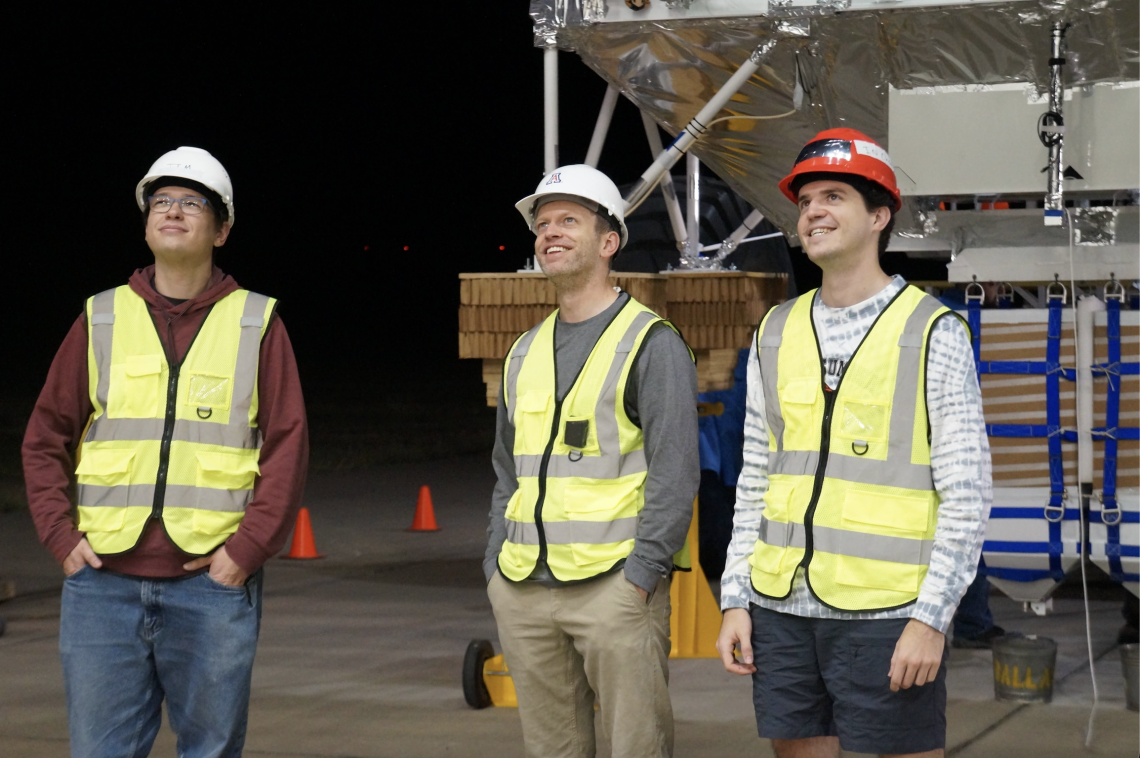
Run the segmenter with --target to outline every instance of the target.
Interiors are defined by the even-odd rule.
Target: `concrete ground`
[[[319,549],[330,557],[306,563],[274,561],[267,569],[263,630],[254,674],[247,757],[344,758],[524,755],[516,709],[471,710],[463,701],[459,675],[466,645],[473,638],[497,639],[480,569],[486,515],[493,479],[488,462],[480,458],[386,467],[367,471],[313,476],[307,494]],[[948,756],[1060,758],[1084,755],[1134,757],[1140,752],[1137,714],[1124,709],[1124,683],[1114,640],[1121,621],[1118,602],[1095,601],[1090,605],[1100,698],[1090,750],[1083,747],[1092,694],[1080,600],[1058,600],[1055,612],[1044,618],[1027,615],[1012,602],[995,595],[991,604],[1000,625],[1052,637],[1060,644],[1053,704],[1027,706],[993,701],[990,651],[953,651],[948,678]],[[15,581],[19,597],[0,606],[9,626],[0,641],[0,757],[42,758],[68,755],[66,713],[58,653],[59,569],[37,542],[27,513],[0,514],[0,579]],[[770,747],[756,737],[748,679],[727,675],[716,660],[673,660],[671,673],[678,756],[772,756]],[[407,532],[420,484],[431,485],[441,532],[427,534]],[[175,756],[174,737],[164,726],[152,755]]]

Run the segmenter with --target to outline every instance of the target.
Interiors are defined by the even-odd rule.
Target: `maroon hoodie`
[[[261,473],[238,531],[225,543],[228,555],[250,574],[267,560],[282,549],[302,499],[307,470],[309,447],[306,415],[294,354],[283,322],[274,314],[261,342],[258,372],[258,423],[263,439],[259,462]],[[27,425],[22,451],[29,507],[41,541],[61,564],[84,535],[75,528],[69,491],[74,453],[93,409],[89,398],[86,313],[74,323],[53,361],[44,386]],[[154,265],[134,272],[128,286],[147,302],[170,363],[180,363],[213,304],[241,287],[215,266],[205,292],[176,306],[154,289]],[[192,558],[172,543],[159,521],[151,519],[135,548],[123,554],[101,557],[105,569],[136,576],[171,577],[187,575],[181,566]]]

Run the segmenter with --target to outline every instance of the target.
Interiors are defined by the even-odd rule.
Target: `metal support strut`
[[[707,129],[706,125],[715,117],[767,59],[777,44],[777,39],[773,38],[760,43],[751,55],[686,126],[668,148],[659,154],[653,163],[644,173],[625,198],[627,212],[638,205],[651,191],[663,174],[671,169],[694,142],[704,135]]]
[[[660,180],[661,188],[677,248],[683,252],[687,243],[687,232],[684,219],[673,181],[672,173],[666,172]],[[641,116],[651,151],[655,156],[664,152],[657,124],[646,112],[641,111]]]
[[[607,89],[600,109],[585,161],[587,165],[596,168],[602,152],[618,97],[618,90],[611,84]]]
[[[1063,190],[1063,145],[1065,129],[1063,118],[1064,87],[1062,73],[1066,60],[1064,56],[1064,36],[1066,25],[1059,21],[1053,23],[1051,54],[1049,65],[1051,73],[1049,95],[1049,111],[1042,115],[1038,124],[1038,136],[1042,143],[1049,148],[1049,162],[1047,168],[1047,193],[1045,198],[1044,225],[1049,226],[1061,226],[1063,222],[1064,207]]]
[[[558,168],[559,136],[558,123],[559,119],[558,106],[558,51],[556,46],[552,44],[543,49],[544,75],[544,173],[549,173]]]
[[[700,257],[700,162],[696,155],[689,153],[686,157],[687,181],[687,244],[682,258],[686,261],[694,261]]]

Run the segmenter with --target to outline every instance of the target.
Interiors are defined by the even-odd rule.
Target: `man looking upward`
[[[611,179],[587,165],[564,166],[543,178],[536,191],[515,205],[536,235],[535,252],[542,270],[557,290],[559,310],[517,339],[506,358],[493,460],[498,480],[493,497],[484,567],[502,648],[516,687],[527,755],[536,758],[590,758],[595,755],[594,702],[599,702],[603,730],[611,740],[615,758],[667,757],[673,753],[673,721],[668,689],[669,579],[675,555],[684,545],[699,481],[695,367],[691,352],[670,324],[607,282],[611,261],[627,240],[623,199]]]
[[[127,284],[91,297],[60,347],[27,427],[22,451],[29,504],[41,540],[64,568],[60,639],[73,757],[117,758],[148,755],[160,725],[164,699],[180,757],[240,757],[245,738],[252,667],[260,623],[263,563],[281,549],[301,499],[309,459],[306,417],[294,355],[274,299],[245,290],[213,264],[215,250],[226,243],[234,223],[233,188],[224,167],[205,150],[184,146],[162,156],[135,188],[154,265],[137,270]],[[78,506],[73,517],[68,491],[71,471],[78,479]]]
[[[717,646],[727,671],[752,675],[759,736],[771,739],[778,758],[837,758],[840,750],[887,755],[942,756],[945,742],[945,633],[978,564],[992,493],[989,451],[967,329],[945,306],[879,266],[901,200],[887,152],[857,130],[835,129],[822,132],[804,148],[780,190],[799,207],[798,230],[805,254],[823,270],[822,288],[773,308],[761,323],[749,362],[744,461],[722,590],[723,623]]]

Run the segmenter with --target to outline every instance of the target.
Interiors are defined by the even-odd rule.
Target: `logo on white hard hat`
[[[561,183],[560,173],[558,172],[551,174],[551,175],[545,184],[548,185],[556,183]]]

